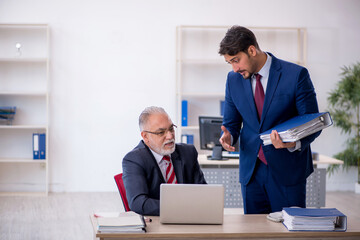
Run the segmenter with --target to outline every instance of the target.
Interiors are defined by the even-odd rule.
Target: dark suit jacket
[[[272,57],[272,61],[265,96],[262,117],[259,121],[255,104],[250,80],[243,78],[241,74],[232,71],[228,75],[226,86],[225,106],[223,124],[230,132],[234,139],[240,138],[240,182],[245,185],[249,182],[254,170],[259,148],[263,141],[259,138],[259,134],[295,116],[311,113],[318,113],[318,108],[315,91],[308,72],[306,68],[278,59],[269,53]],[[301,151],[290,152],[288,149],[275,149],[273,145],[263,146],[264,154],[268,163],[269,170],[280,184],[288,186],[296,184],[306,179],[313,171],[313,167],[311,153],[310,144],[320,133],[320,131],[301,140]]]
[[[140,214],[147,215],[159,215],[160,184],[165,183],[165,180],[157,163],[153,155],[150,150],[141,140],[137,147],[136,147],[124,157],[122,164],[123,172],[123,178],[130,209]],[[206,184],[204,177],[197,160],[198,155],[194,146],[185,144],[176,144],[175,150],[171,157],[173,164],[176,177],[178,183],[201,184]]]

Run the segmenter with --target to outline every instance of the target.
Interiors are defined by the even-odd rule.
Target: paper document
[[[117,214],[117,215],[113,213],[97,213],[93,215],[97,218],[99,232],[114,232],[118,233],[122,232],[124,233],[139,232],[145,232],[145,229],[146,225],[143,216],[131,211],[127,212],[125,212]]]

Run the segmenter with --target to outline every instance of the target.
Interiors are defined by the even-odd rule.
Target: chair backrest
[[[125,211],[130,211],[130,207],[129,207],[126,195],[126,193],[122,177],[122,173],[114,176],[115,181],[117,185],[120,195],[121,196]]]

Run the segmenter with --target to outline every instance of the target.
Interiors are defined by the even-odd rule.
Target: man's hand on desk
[[[270,140],[271,138],[272,143],[276,149],[287,148],[293,148],[297,145],[296,144],[295,142],[285,142],[287,143],[282,142],[282,141],[277,131],[275,130],[273,130],[270,135]]]
[[[221,146],[228,151],[233,152],[235,151],[235,147],[233,146],[231,146],[231,135],[229,131],[227,130],[225,126],[221,126],[221,131],[222,129],[223,133],[220,139],[219,138],[219,142],[223,145]]]

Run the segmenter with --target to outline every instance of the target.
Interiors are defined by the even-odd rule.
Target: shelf
[[[0,196],[38,195],[47,196],[49,184],[49,171],[48,167],[49,159],[49,69],[49,41],[50,33],[48,24],[6,24],[0,24],[0,100],[3,106],[16,106],[17,111],[14,118],[10,123],[13,125],[6,125],[6,121],[0,120],[0,127],[0,162],[1,166],[0,171],[1,178],[0,185]],[[39,149],[45,152],[46,159],[33,159],[34,133],[42,133],[46,134],[44,149]],[[43,185],[44,191],[41,190]]]
[[[47,163],[47,160],[45,159],[38,159],[34,160],[36,159],[21,158],[17,159],[19,158],[10,158],[8,159],[0,159],[0,163],[33,163],[37,164],[42,163]]]
[[[187,123],[191,126],[185,127],[180,126],[177,133],[178,141],[182,140],[181,135],[186,131],[194,135],[194,144],[200,154],[202,150],[200,147],[200,135],[194,131],[199,129],[198,125],[198,116],[220,116],[223,110],[221,101],[225,99],[226,83],[227,74],[232,70],[232,66],[225,61],[223,57],[218,54],[219,48],[219,44],[231,26],[197,25],[181,25],[177,26],[176,43],[176,55],[175,59],[176,67],[176,87],[177,109],[177,118],[176,122],[180,125],[182,121],[182,101],[187,99]],[[249,29],[253,31],[261,48],[278,56],[285,60],[304,66],[306,65],[306,47],[307,35],[306,28],[292,27],[278,27],[248,26]]]
[[[47,129],[47,125],[0,125],[0,129],[45,129],[43,130]]]
[[[37,58],[38,57],[30,58],[15,57],[11,58],[1,58],[0,56],[0,62],[34,62],[39,63],[37,62],[42,62],[46,63],[48,60],[49,59],[45,57],[43,58],[39,58],[41,57]]]
[[[182,128],[184,130],[198,130],[199,128],[199,126],[179,126],[179,128]]]
[[[180,60],[178,59],[177,61],[183,64],[191,64],[208,65],[227,65],[227,64],[223,58],[221,59],[188,59],[184,59]]]
[[[47,93],[45,92],[0,92],[0,97],[1,95],[6,96],[41,96],[46,97],[47,95]]]
[[[223,98],[225,97],[224,93],[204,93],[199,92],[195,93],[181,93],[183,94],[178,93],[179,96],[187,97],[191,97],[208,98]]]
[[[19,30],[38,29],[47,30],[48,26],[47,24],[36,23],[32,24],[23,23],[13,24],[7,24],[5,23],[0,25],[0,29],[11,29],[11,30],[15,29]]]

